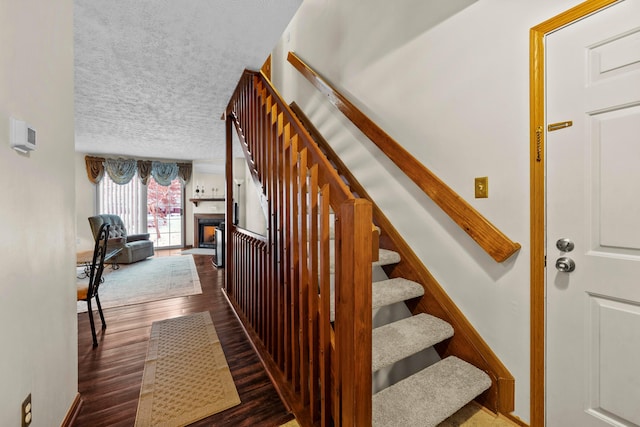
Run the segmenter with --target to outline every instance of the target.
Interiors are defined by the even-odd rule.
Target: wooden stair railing
[[[335,168],[354,194],[371,202],[374,222],[380,229],[380,247],[398,252],[401,260],[398,264],[383,268],[390,278],[400,277],[420,283],[425,290],[425,295],[412,308],[413,314],[428,313],[446,321],[453,326],[455,333],[445,345],[435,346],[441,358],[454,355],[469,362],[486,372],[492,379],[492,387],[475,400],[492,411],[507,414],[514,410],[515,379],[446,293],[384,214],[375,203],[313,124],[295,102],[290,107]]]
[[[232,132],[234,126],[254,179],[259,184],[267,214],[267,233],[264,237],[227,225],[226,294],[254,343],[282,397],[302,425],[366,426],[371,424],[371,327],[371,316],[361,316],[371,312],[371,268],[357,268],[371,263],[373,239],[371,202],[355,198],[284,101],[261,73],[244,71],[225,112],[227,123],[227,156],[231,153]],[[330,282],[331,266],[335,265],[336,316],[332,325],[330,314]],[[228,159],[226,175],[228,183],[232,181],[232,164]],[[335,239],[330,239],[330,218],[335,218]],[[330,244],[335,244],[333,264],[330,259]]]
[[[288,53],[288,61],[315,87],[323,94],[327,96],[330,102],[349,119],[427,195],[460,227],[474,240],[497,262],[503,262],[520,249],[520,244],[512,241],[497,228],[414,157],[330,84],[292,52]]]

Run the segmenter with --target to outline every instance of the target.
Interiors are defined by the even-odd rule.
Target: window
[[[179,247],[183,246],[183,188],[179,179],[174,179],[169,186],[160,186],[151,176],[147,188],[147,225],[150,235],[150,239],[154,241],[156,247]]]
[[[120,215],[129,234],[148,233],[156,248],[183,247],[184,224],[183,217],[183,190],[180,180],[176,179],[167,187],[158,185],[155,180],[150,176],[148,186],[141,185],[140,180],[135,177],[127,184],[121,185],[114,183],[107,173],[98,185],[97,202],[97,213]]]

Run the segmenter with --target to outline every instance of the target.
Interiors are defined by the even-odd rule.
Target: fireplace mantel
[[[196,206],[198,206],[198,203],[201,202],[224,202],[225,200],[225,198],[190,198],[189,201],[190,201]]]

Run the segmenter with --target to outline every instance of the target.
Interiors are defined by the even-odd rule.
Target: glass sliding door
[[[150,238],[154,243],[155,247],[162,248],[183,247],[183,230],[184,226],[183,215],[183,204],[184,198],[182,185],[179,179],[173,180],[170,186],[160,186],[151,176],[147,186],[147,195],[146,199],[147,205],[147,232],[150,233]]]

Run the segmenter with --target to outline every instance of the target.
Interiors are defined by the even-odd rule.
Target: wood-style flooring
[[[151,324],[156,321],[203,311],[210,312],[242,403],[237,406],[192,424],[192,426],[278,426],[294,419],[293,415],[287,411],[221,290],[224,282],[224,270],[213,267],[210,256],[194,255],[195,261],[203,290],[202,294],[103,310],[108,326],[105,332],[100,331],[100,320],[96,313],[96,326],[98,330],[99,347],[93,349],[87,313],[78,313],[78,388],[83,400],[80,412],[73,426],[130,426],[134,425]],[[157,251],[156,256],[181,256],[178,251]]]

